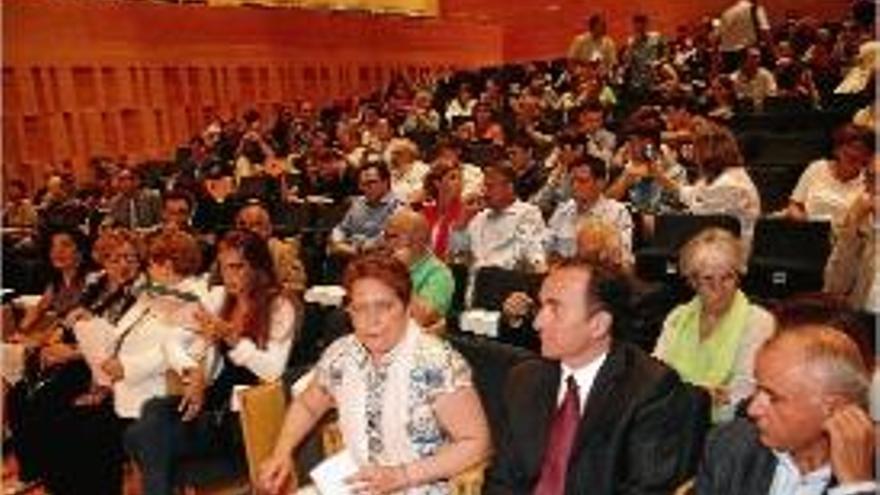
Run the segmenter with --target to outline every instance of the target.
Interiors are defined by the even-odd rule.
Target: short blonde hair
[[[577,258],[597,264],[609,264],[619,268],[624,262],[623,248],[618,230],[608,223],[596,218],[583,218],[577,224],[576,239]],[[582,244],[590,244],[590,249],[587,253],[580,249]]]
[[[129,245],[133,246],[139,259],[143,259],[144,249],[143,240],[141,236],[133,230],[125,228],[109,228],[101,231],[93,246],[92,251],[93,258],[98,264],[103,266],[110,255],[117,249],[125,245]]]
[[[691,280],[697,274],[707,259],[721,257],[730,265],[731,269],[740,275],[746,274],[745,250],[741,240],[727,230],[716,227],[710,227],[700,232],[686,243],[681,249],[679,255],[679,267],[681,275]]]

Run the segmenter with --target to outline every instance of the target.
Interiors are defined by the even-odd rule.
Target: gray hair
[[[685,277],[690,279],[696,274],[704,262],[708,254],[721,255],[730,265],[733,270],[742,276],[746,271],[746,262],[745,249],[741,241],[734,235],[727,230],[716,227],[710,227],[700,232],[686,243],[681,249],[679,255],[679,265],[680,273]]]
[[[867,410],[870,381],[870,374],[857,345],[846,333],[830,326],[818,324],[808,324],[786,328],[776,334],[765,343],[765,349],[783,342],[792,342],[803,354],[803,364],[806,370],[821,383],[824,394],[839,395],[849,402],[857,404]]]

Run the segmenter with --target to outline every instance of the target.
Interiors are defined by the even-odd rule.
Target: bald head
[[[402,261],[408,264],[416,261],[422,257],[428,249],[430,238],[430,229],[424,216],[420,213],[408,208],[402,208],[391,217],[386,224],[384,236],[388,245]]]
[[[402,208],[391,217],[386,225],[386,230],[393,230],[396,232],[404,232],[415,241],[425,243],[429,240],[430,230],[426,219],[422,214],[409,208]]]

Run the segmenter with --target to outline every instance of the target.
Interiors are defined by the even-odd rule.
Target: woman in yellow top
[[[675,308],[666,318],[654,352],[655,356],[677,370],[683,380],[706,388],[713,397],[713,420],[717,422],[732,419],[737,402],[751,395],[753,388],[753,375],[755,354],[763,342],[773,334],[775,325],[774,317],[758,305],[751,303],[739,287],[740,278],[744,271],[744,249],[740,240],[727,231],[719,228],[709,228],[699,233],[684,246],[680,253],[680,271],[697,293],[692,300]]]

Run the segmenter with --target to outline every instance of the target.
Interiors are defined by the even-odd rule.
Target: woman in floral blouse
[[[347,481],[357,493],[448,494],[450,490],[447,480],[486,458],[490,447],[489,432],[479,399],[471,381],[470,369],[462,357],[443,341],[424,332],[408,315],[411,285],[407,267],[391,257],[372,254],[352,261],[345,274],[344,284],[349,296],[349,310],[355,331],[352,335],[342,337],[327,349],[316,367],[315,380],[290,405],[280,437],[270,458],[261,468],[261,485],[269,493],[279,493],[291,474],[291,452],[325,412],[336,407],[344,442],[360,470]]]

